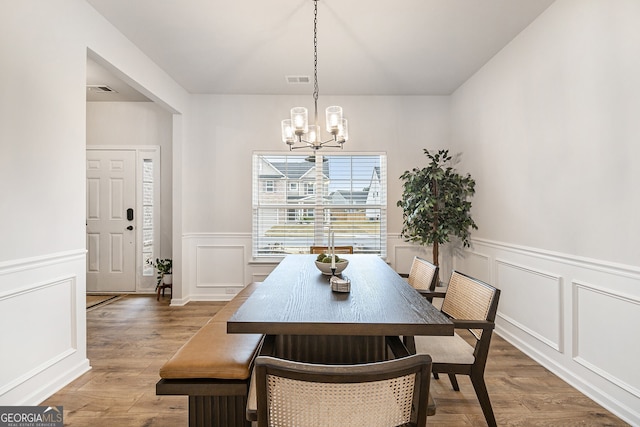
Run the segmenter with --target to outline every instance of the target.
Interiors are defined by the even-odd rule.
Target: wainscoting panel
[[[620,334],[614,333],[625,325],[629,326],[632,332],[640,322],[640,300],[579,282],[573,282],[574,304],[574,360],[590,370],[640,398],[640,369],[638,369],[638,360],[640,360],[640,340],[632,338],[634,331],[624,339],[620,339]],[[593,315],[600,312],[604,315]]]
[[[278,263],[279,259],[261,260],[257,261],[252,259],[252,233],[192,233],[183,235],[183,257],[184,261],[182,277],[182,300],[172,300],[173,305],[183,305],[192,300],[206,300],[221,301],[230,300],[236,293],[250,282],[263,281]],[[397,235],[389,235],[387,244],[388,262],[396,271],[408,273],[414,256],[420,256],[431,261],[431,248],[409,244]],[[445,245],[441,259],[441,280],[448,280],[451,270],[451,258],[446,255],[447,249]]]
[[[387,263],[396,271],[400,273],[409,273],[414,256],[418,256],[432,263],[433,259],[432,246],[423,246],[406,242],[398,235],[391,234],[387,236]],[[440,271],[439,275],[441,281],[448,281],[453,268],[452,259],[448,245],[442,245],[440,248],[440,258],[439,263]]]
[[[197,268],[196,275],[196,288],[216,287],[231,288],[236,287],[241,288],[245,286],[244,269],[245,264],[244,253],[244,247],[240,245],[236,246],[226,245],[198,245],[196,249]]]
[[[417,256],[432,262],[432,252],[421,246],[412,245],[405,243],[401,243],[393,246],[393,253],[394,267],[397,272],[409,274],[414,257]]]
[[[487,281],[502,290],[496,323],[496,333],[578,389],[632,425],[640,425],[640,372],[637,368],[637,362],[640,358],[640,342],[635,338],[637,326],[640,322],[640,266],[621,265],[548,251],[481,239],[472,239],[472,246],[468,255],[453,261],[457,269],[479,278],[487,272],[480,258],[489,260],[492,280]]]
[[[76,351],[77,347],[76,335],[77,325],[74,307],[76,303],[76,285],[74,277],[67,277],[51,282],[39,284],[11,292],[0,297],[0,325],[14,325],[19,321],[20,327],[10,327],[3,329],[3,365],[12,367],[0,373],[0,396],[28,379],[49,368],[62,359]],[[46,313],[47,322],[38,321],[38,316],[28,316],[29,313]],[[13,346],[20,347],[20,351],[10,351]],[[35,339],[25,339],[25,337],[38,337]]]
[[[255,273],[253,274],[252,275],[252,282],[261,282],[265,280],[267,278],[268,274],[269,273],[265,273],[259,274],[260,273]]]
[[[463,257],[454,258],[454,269],[464,273],[469,272],[473,272],[473,277],[493,285],[493,280],[491,272],[492,268],[491,259],[488,255],[477,252],[465,252]],[[448,280],[448,276],[447,278],[443,278],[443,280]]]
[[[278,259],[252,260],[252,233],[191,233],[183,235],[183,256],[184,262],[182,276],[182,300],[172,300],[172,305],[183,305],[192,300],[207,300],[222,301],[229,300],[249,282],[263,281],[278,263]],[[408,273],[415,255],[432,261],[431,247],[410,244],[397,235],[387,235],[387,263],[398,272]],[[441,248],[440,267],[440,279],[447,282],[453,268],[452,249],[444,244]],[[486,278],[490,269],[490,263],[487,256],[479,253],[467,253],[464,261],[480,267],[482,272],[478,277],[489,282]]]
[[[267,276],[275,264],[251,262],[251,233],[198,233],[185,235],[183,239],[183,246],[182,299],[178,300],[172,300],[172,305],[183,305],[191,301],[228,301],[249,283],[253,281],[260,281]]]
[[[632,425],[640,425],[640,375],[633,369],[640,356],[640,345],[636,339],[636,327],[640,322],[640,267],[616,265],[601,261],[481,239],[472,239],[472,246],[460,256],[459,250],[445,246],[441,248],[441,280],[447,280],[453,268],[490,283],[502,290],[495,331],[535,360]],[[251,233],[198,233],[183,236],[183,299],[177,303],[185,303],[191,300],[228,300],[250,281],[263,281],[278,263],[277,259],[256,261],[251,258]],[[431,249],[407,243],[397,234],[387,236],[387,261],[397,272],[408,272],[415,254],[431,260]]]
[[[563,317],[562,294],[562,281],[560,276],[518,265],[502,260],[496,260],[496,275],[495,286],[501,290],[498,316],[557,351],[562,352],[562,321]]]
[[[86,292],[86,249],[76,251],[8,262],[0,265],[0,340],[2,347],[0,354],[0,405],[35,405],[89,369],[89,362],[86,357],[86,316],[84,296]]]

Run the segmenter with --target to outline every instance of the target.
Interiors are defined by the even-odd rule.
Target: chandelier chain
[[[318,12],[317,3],[318,0],[314,0],[314,37],[313,41],[314,47],[314,91],[313,95],[314,101],[314,113],[315,125],[319,124],[318,123],[318,101],[319,93],[318,74],[317,70],[318,56],[317,49],[318,45],[317,40],[317,16]]]
[[[295,107],[291,109],[291,118],[282,120],[282,140],[288,145],[290,150],[305,147],[309,147],[316,151],[324,147],[341,148],[348,139],[347,120],[343,118],[342,107],[333,105],[326,108],[326,129],[332,136],[323,142],[320,129],[318,107],[319,92],[318,73],[318,0],[313,0],[314,4],[313,37],[313,69],[314,89],[313,93],[314,105],[314,116],[310,118],[309,109],[302,107]],[[313,124],[310,123],[313,118]],[[298,143],[304,145],[296,145]]]

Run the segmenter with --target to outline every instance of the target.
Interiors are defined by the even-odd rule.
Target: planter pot
[[[168,285],[172,284],[172,274],[164,274],[163,277],[163,283]]]
[[[331,269],[331,263],[325,263],[317,261],[315,261],[316,267],[325,275],[330,275],[332,274]],[[342,273],[342,272],[348,265],[348,260],[344,260],[340,262],[336,262],[335,267],[336,265],[336,270],[335,274],[337,275]]]

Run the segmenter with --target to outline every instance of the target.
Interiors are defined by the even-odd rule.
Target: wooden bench
[[[189,427],[211,426],[230,427],[237,426],[250,427],[245,414],[250,379],[254,359],[264,335],[256,334],[227,334],[227,320],[255,289],[258,283],[251,283],[240,292],[206,324],[180,348],[172,358],[164,364],[160,370],[160,380],[156,385],[156,395],[189,395]]]

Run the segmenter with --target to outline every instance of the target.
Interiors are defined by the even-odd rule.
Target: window
[[[154,164],[152,159],[143,159],[142,168],[142,210],[143,214],[142,231],[143,240],[142,243],[142,255],[144,262],[142,268],[143,276],[155,276],[155,268],[146,261],[153,260],[154,246],[154,204]]]
[[[253,256],[257,258],[278,256],[291,253],[308,253],[311,245],[327,245],[329,229],[334,232],[336,245],[353,245],[355,253],[370,253],[386,256],[386,154],[353,155],[353,154],[333,154],[325,155],[253,154]],[[297,191],[299,182],[301,192]]]
[[[139,276],[137,285],[137,289],[153,289],[156,284],[156,272],[153,266],[147,263],[147,260],[153,260],[161,255],[160,240],[160,191],[161,187],[160,170],[160,147],[147,147],[137,149],[137,190],[139,195],[134,216],[137,230],[137,237],[141,243],[138,247],[137,263]]]
[[[315,182],[307,182],[305,183],[304,184],[304,194],[309,195],[311,195],[315,193]]]

